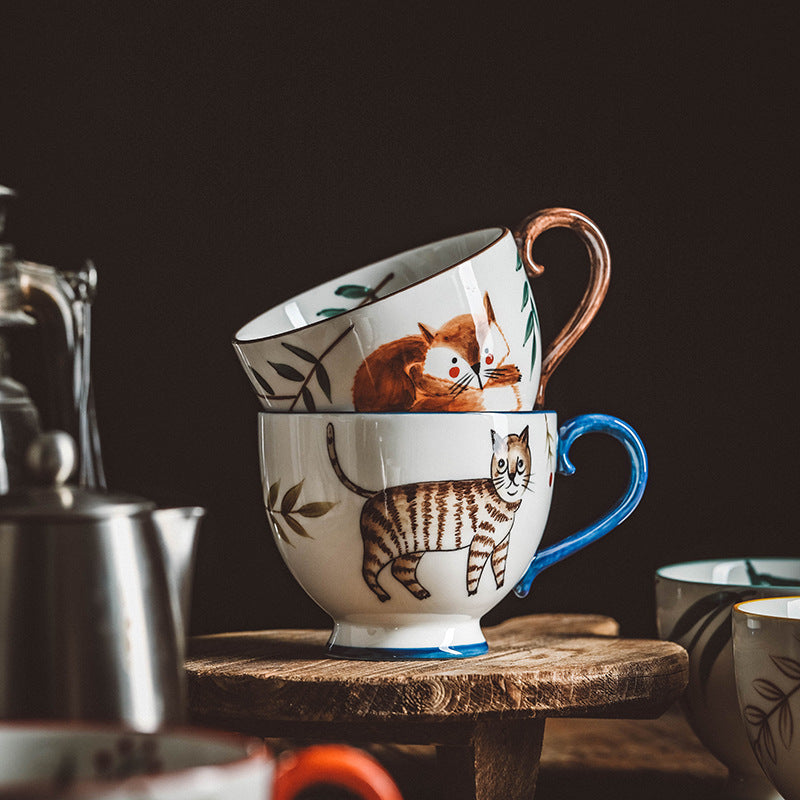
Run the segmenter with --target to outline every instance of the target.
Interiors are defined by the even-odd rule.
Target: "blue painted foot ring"
[[[479,643],[442,648],[437,647],[423,648],[371,648],[353,647],[338,645],[328,645],[327,650],[328,654],[333,657],[354,660],[377,661],[389,661],[429,659],[449,659],[470,657],[485,654],[488,650],[488,645],[485,641]]]

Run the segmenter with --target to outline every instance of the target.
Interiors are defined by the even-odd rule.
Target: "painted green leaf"
[[[256,370],[252,370],[254,377],[261,387],[265,390],[268,395],[273,395],[274,391],[270,385],[265,378],[259,374]]]
[[[778,717],[778,728],[780,737],[784,747],[788,750],[791,745],[793,737],[793,719],[787,698],[781,705]]]
[[[269,509],[272,510],[274,507],[277,500],[279,489],[280,483],[280,479],[271,484],[269,488],[267,504]]]
[[[520,311],[524,310],[528,302],[530,290],[528,281],[526,280],[523,286],[523,298],[522,305]]]
[[[519,271],[523,267],[523,263],[520,255],[518,252],[517,257],[517,261],[515,269],[515,271]]]
[[[317,316],[328,318],[333,317],[345,312],[347,310],[344,308],[326,308],[317,312]]]
[[[280,512],[284,516],[292,511],[300,494],[304,480],[301,480],[300,482],[288,489],[282,500]]]
[[[792,658],[780,656],[770,656],[771,660],[782,673],[793,680],[800,680],[800,662]]]
[[[357,285],[348,284],[339,287],[335,290],[335,294],[350,299],[358,299],[366,297],[369,295],[370,291],[369,287]]]
[[[292,516],[288,515],[284,516],[284,520],[295,533],[306,538],[312,538],[301,524],[295,519]]]
[[[525,334],[523,343],[523,347],[526,344],[532,333],[534,329],[535,316],[532,310],[529,314],[527,321]]]
[[[331,397],[331,384],[329,376],[326,369],[323,367],[322,363],[318,363],[316,369],[316,375],[319,385],[329,402],[332,402]]]
[[[327,513],[337,503],[333,502],[322,501],[305,504],[295,512],[305,517],[320,517]]]
[[[286,342],[280,343],[287,349],[299,357],[311,363],[315,363],[317,358],[304,349]]]
[[[316,407],[315,402],[311,393],[307,386],[304,386],[301,391],[301,395],[305,406],[307,410],[312,413],[316,411]]]
[[[281,363],[276,364],[276,363],[270,361],[268,362],[276,371],[280,376],[288,380],[299,382],[302,382],[305,378],[300,372],[290,365]]]

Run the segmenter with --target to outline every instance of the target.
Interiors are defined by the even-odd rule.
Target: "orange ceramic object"
[[[366,800],[403,800],[399,790],[388,772],[373,758],[363,751],[344,745],[315,745],[294,753],[288,753],[279,759],[274,787],[274,800],[292,800],[303,790],[313,785],[328,784],[349,790]]]

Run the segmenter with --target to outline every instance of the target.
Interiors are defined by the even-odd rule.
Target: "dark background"
[[[616,414],[635,426],[648,448],[652,474],[643,502],[631,518],[607,538],[539,577],[526,601],[508,597],[486,621],[539,611],[584,611],[614,615],[628,635],[654,635],[652,572],[659,565],[703,557],[798,554],[796,508],[797,174],[797,19],[789,4],[595,4],[591,10],[570,4],[286,3],[68,3],[4,7],[0,81],[0,181],[20,192],[8,231],[23,258],[68,267],[93,257],[101,278],[94,313],[93,366],[97,406],[109,485],[169,504],[199,503],[209,509],[198,551],[192,629],[199,632],[328,624],[325,616],[290,578],[268,533],[261,501],[256,444],[256,401],[229,343],[235,330],[264,309],[323,280],[416,245],[480,227],[515,224],[536,209],[562,204],[585,212],[604,230],[614,260],[610,293],[595,322],[549,383],[548,402],[562,419],[591,410]],[[617,444],[597,437],[575,444],[576,477],[559,479],[546,541],[555,541],[601,513],[624,486],[624,462]],[[587,271],[584,249],[567,231],[543,235],[535,254],[549,269],[534,287],[545,339],[550,341],[582,293]],[[38,361],[29,342],[12,370],[38,393]]]

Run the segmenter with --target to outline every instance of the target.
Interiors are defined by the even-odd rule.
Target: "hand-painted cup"
[[[735,604],[747,599],[780,595],[800,590],[800,559],[778,558],[756,558],[752,559],[715,559],[672,565],[657,569],[655,581],[657,616],[659,635],[686,648],[689,654],[690,678],[682,703],[687,719],[700,740],[730,771],[726,796],[752,800],[772,800],[778,797],[764,775],[752,752],[739,715],[736,693],[731,636],[731,613]]]
[[[771,782],[786,800],[800,800],[800,670],[800,596],[748,600],[737,604],[733,608],[733,658],[739,706],[745,731],[756,758]]]
[[[328,645],[329,653],[354,658],[447,658],[481,654],[487,650],[479,619],[514,588],[519,596],[526,596],[535,575],[607,533],[628,516],[641,499],[647,476],[647,456],[639,437],[628,424],[607,415],[583,415],[558,427],[555,412],[435,414],[281,414],[259,413],[260,460],[265,504],[278,549],[299,584],[335,621]],[[630,462],[630,479],[625,494],[607,514],[585,529],[537,553],[550,507],[554,474],[573,474],[569,451],[574,439],[593,431],[611,435],[623,444]]]
[[[232,344],[264,408],[279,411],[516,411],[542,407],[545,382],[594,317],[607,291],[610,263],[607,245],[596,225],[580,213],[567,209],[546,209],[525,220],[516,237],[506,228],[483,229],[430,244],[370,265],[305,292],[260,315],[238,331]],[[532,258],[532,244],[541,232],[552,227],[570,227],[584,240],[590,255],[590,282],[577,310],[543,355],[536,307],[528,280],[544,271]]]
[[[275,759],[261,740],[199,729],[186,729],[157,733],[135,733],[121,727],[79,723],[33,722],[0,722],[0,799],[58,800],[77,798],[89,800],[226,800],[291,800],[309,786],[324,783],[347,789],[365,800],[402,800],[399,790],[385,769],[365,752],[342,745],[313,746]]]

